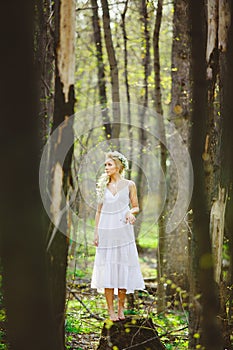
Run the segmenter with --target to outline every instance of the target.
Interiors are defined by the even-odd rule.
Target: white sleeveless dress
[[[125,222],[125,216],[129,209],[129,180],[126,186],[120,189],[114,196],[108,188],[106,188],[98,226],[99,244],[96,249],[96,253],[92,277],[91,286],[92,288],[96,288],[99,292],[103,292],[104,288],[114,288],[114,293],[117,294],[117,288],[126,289],[127,294],[132,293],[136,290],[143,290],[145,287],[140,269],[135,241],[133,225]]]

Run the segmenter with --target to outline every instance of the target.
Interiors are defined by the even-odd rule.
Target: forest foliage
[[[18,16],[14,8],[15,23],[2,16],[3,50],[8,53],[9,40],[19,44],[10,47],[9,55],[2,55],[1,67],[5,67],[10,56],[11,70],[3,73],[1,85],[2,107],[4,118],[2,144],[3,153],[2,164],[8,173],[2,172],[1,248],[0,313],[0,349],[30,349],[35,339],[33,326],[41,336],[34,349],[94,349],[98,343],[103,323],[107,316],[103,296],[90,289],[90,281],[95,251],[93,241],[96,200],[95,190],[97,178],[104,169],[104,153],[110,149],[118,149],[128,157],[130,165],[127,176],[136,182],[141,210],[135,226],[135,233],[146,290],[128,298],[126,315],[132,318],[152,319],[166,349],[201,349],[212,350],[233,349],[232,327],[233,307],[233,282],[232,159],[232,146],[233,47],[232,5],[230,0],[176,0],[172,1],[154,0],[119,1],[101,0],[76,1],[72,0],[42,0],[24,4]],[[15,83],[15,106],[9,111],[12,100],[10,94],[12,87],[10,81]],[[9,139],[14,139],[19,148],[9,146]],[[9,189],[3,187],[8,179],[12,185]],[[28,332],[28,345],[22,339]],[[12,31],[8,33],[6,23],[10,23]],[[12,220],[10,212],[14,212],[16,220]],[[11,12],[6,3],[6,13]],[[8,123],[11,118],[14,128]]]

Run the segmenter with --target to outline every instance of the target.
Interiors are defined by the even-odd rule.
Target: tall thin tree
[[[137,238],[140,231],[141,224],[143,217],[143,199],[145,192],[145,176],[144,172],[146,167],[145,155],[144,157],[147,143],[147,133],[145,127],[147,115],[149,91],[148,81],[150,73],[150,35],[149,26],[148,5],[146,0],[141,0],[139,3],[140,18],[141,22],[142,40],[142,56],[143,78],[143,89],[141,90],[139,116],[140,119],[139,122],[140,127],[138,131],[139,135],[139,152],[141,156],[137,174],[136,181],[138,193],[139,206],[142,210],[140,218],[135,228],[136,238]]]
[[[91,0],[93,14],[92,19],[93,26],[94,38],[96,49],[97,66],[98,72],[98,80],[99,98],[101,109],[103,122],[105,129],[105,134],[107,139],[110,139],[112,135],[112,130],[109,117],[107,103],[106,81],[105,74],[105,69],[103,57],[102,40],[101,36],[101,32],[100,21],[98,11],[98,4],[97,0]]]
[[[166,146],[166,137],[163,111],[162,102],[161,83],[160,64],[160,55],[159,46],[160,30],[162,21],[163,7],[163,0],[158,0],[155,21],[153,37],[154,66],[155,93],[155,101],[154,103],[156,112],[158,116],[157,118],[158,130],[160,138],[160,160],[161,168],[165,177],[166,177],[167,168],[166,165],[167,155]],[[159,227],[159,233],[158,254],[157,265],[158,287],[158,307],[157,309],[159,313],[163,312],[165,308],[165,296],[164,283],[162,278],[163,276],[163,261],[164,253],[165,221],[165,214],[166,206],[160,216],[158,223]],[[160,180],[160,188],[162,195],[164,192],[164,182]]]
[[[172,62],[171,73],[172,81],[171,98],[170,121],[174,126],[179,134],[182,138],[185,145],[189,150],[190,142],[191,112],[191,82],[190,78],[191,70],[191,64],[190,60],[191,53],[190,26],[188,12],[188,0],[178,0],[174,2],[173,27],[172,50]],[[186,220],[182,220],[173,231],[165,234],[164,271],[167,277],[182,288],[188,289],[188,230]],[[168,188],[168,202],[167,207],[169,213],[173,207],[177,197],[178,190],[177,169],[177,165],[174,160],[170,158],[170,164],[167,170],[169,179]],[[177,152],[179,152],[178,148],[175,144],[175,139],[170,134],[168,129],[167,142],[171,148],[177,147]],[[179,155],[179,164],[185,166],[185,160]],[[171,293],[175,292],[172,289]]]
[[[132,164],[131,160],[133,156],[133,138],[132,125],[131,104],[130,87],[128,73],[128,40],[126,26],[126,14],[128,9],[128,5],[129,1],[127,0],[125,2],[125,4],[124,9],[121,15],[122,21],[122,30],[124,45],[124,69],[125,85],[126,89],[127,109],[127,123],[129,139],[130,148],[129,159],[129,165],[128,176],[129,180],[131,178]]]
[[[103,15],[103,23],[105,43],[106,48],[109,62],[111,79],[112,91],[112,95],[113,111],[112,109],[114,125],[112,127],[112,136],[118,146],[120,145],[118,140],[120,132],[120,122],[121,118],[120,111],[120,99],[119,84],[118,69],[118,65],[116,57],[114,45],[113,44],[112,33],[110,25],[110,16],[109,9],[108,0],[101,0]]]
[[[189,1],[192,30],[191,32],[192,44],[192,76],[193,86],[192,139],[191,152],[194,174],[194,186],[192,202],[193,214],[192,259],[192,281],[193,279],[192,291],[193,303],[198,301],[194,298],[200,293],[201,294],[199,314],[195,313],[196,309],[191,310],[190,335],[190,349],[196,348],[193,339],[194,333],[201,331],[201,344],[208,350],[221,350],[223,343],[219,325],[217,321],[218,307],[218,301],[217,297],[213,271],[213,264],[209,231],[209,214],[207,204],[205,185],[205,177],[202,157],[205,141],[206,124],[207,102],[206,60],[205,58],[206,52],[206,38],[204,8],[205,8],[205,1],[200,0],[196,1]],[[200,329],[193,329],[195,319],[197,325],[200,316]]]

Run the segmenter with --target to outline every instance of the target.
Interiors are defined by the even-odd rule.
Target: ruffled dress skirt
[[[113,288],[116,295],[118,288],[126,289],[127,294],[132,293],[136,290],[141,290],[145,289],[144,283],[140,268],[134,234],[133,225],[125,222],[125,216],[129,208],[129,187],[126,186],[115,195],[114,195],[107,189],[106,189],[98,227],[99,243],[98,247],[96,249],[96,253],[93,270],[91,285],[92,288],[96,288],[99,292],[103,292],[105,288]]]

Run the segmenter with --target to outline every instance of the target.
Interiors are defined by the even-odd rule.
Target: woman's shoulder
[[[127,184],[129,187],[130,188],[136,187],[135,182],[131,180],[127,179],[124,180],[128,183]]]

